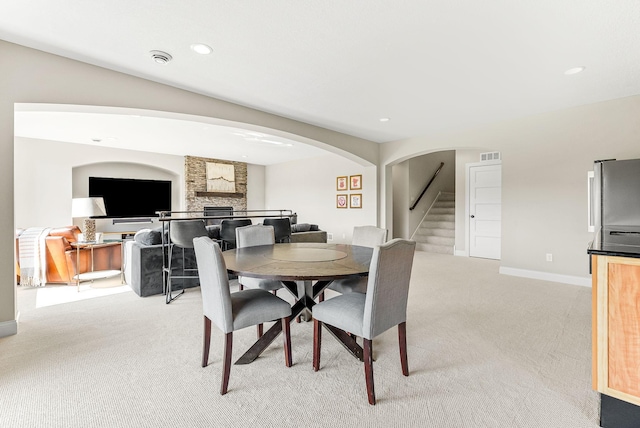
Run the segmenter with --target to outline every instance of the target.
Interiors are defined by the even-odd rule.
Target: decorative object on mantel
[[[84,241],[95,241],[95,220],[89,217],[96,216],[106,216],[106,211],[104,201],[102,197],[91,197],[87,198],[72,198],[72,218],[85,218],[83,230]]]
[[[206,165],[207,192],[230,193],[236,193],[235,180],[234,165],[230,164],[226,164],[207,162]]]
[[[350,190],[361,190],[362,188],[362,175],[354,175],[350,176]]]

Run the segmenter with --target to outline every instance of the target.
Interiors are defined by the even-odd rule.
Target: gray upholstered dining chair
[[[408,376],[408,369],[406,335],[406,312],[410,279],[416,242],[402,239],[393,239],[385,244],[375,247],[371,262],[366,293],[347,293],[317,304],[312,309],[314,322],[313,371],[318,371],[320,366],[321,326],[325,323],[363,338],[365,378],[369,403],[375,404],[372,351],[372,339],[394,326],[398,326],[401,367],[403,375]]]
[[[275,241],[274,227],[262,225],[250,225],[241,227],[235,228],[236,236],[236,244],[238,248],[248,247],[262,245],[274,245]],[[277,280],[242,276],[238,276],[239,290],[243,290],[245,287],[251,289],[259,288],[276,294],[278,289],[283,287],[282,281]],[[257,329],[258,338],[262,335],[263,331],[262,324],[258,324]]]
[[[223,360],[223,373],[220,393],[223,395],[227,392],[230,374],[233,338],[233,332],[246,327],[280,319],[284,338],[285,366],[290,367],[292,363],[289,319],[291,315],[291,307],[289,303],[266,291],[259,289],[247,290],[231,293],[225,262],[219,245],[208,237],[200,237],[193,240],[197,260],[199,268],[204,319],[204,335],[202,359],[202,367],[207,367],[210,347],[211,327],[212,322],[225,334],[225,346]]]
[[[185,249],[193,249],[193,239],[202,236],[209,236],[203,220],[193,220],[175,220],[170,222],[169,229],[169,236],[167,264],[167,287],[165,300],[167,304],[179,296],[184,293],[184,287],[181,292],[174,296],[172,294],[172,279],[179,279],[198,278],[197,266],[186,266]],[[182,248],[182,266],[181,275],[174,275],[174,268],[172,265],[173,251],[177,248]]]
[[[357,226],[353,228],[352,245],[363,246],[373,248],[386,242],[388,233],[387,229],[380,228],[373,226]],[[329,285],[329,289],[342,293],[350,293],[352,292],[365,293],[367,288],[367,276],[361,277],[347,278],[335,280]],[[324,291],[319,296],[319,301],[324,301]]]

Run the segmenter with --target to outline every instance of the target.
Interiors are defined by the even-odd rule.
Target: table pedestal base
[[[311,281],[283,281],[284,287],[295,296],[297,300],[293,306],[290,321],[301,315],[305,317],[305,321],[310,321],[312,318],[312,307],[316,304],[314,300],[332,281],[317,281],[315,284]],[[248,364],[254,361],[278,336],[282,331],[282,323],[276,322],[259,340],[234,363],[238,365]],[[354,339],[343,331],[327,324],[323,323],[324,327],[356,358],[363,362],[363,349],[358,345]]]

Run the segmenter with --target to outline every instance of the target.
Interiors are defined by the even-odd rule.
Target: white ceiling
[[[101,2],[73,0],[25,0],[0,2],[0,38],[53,53],[182,88],[378,142],[385,142],[416,136],[427,136],[600,101],[640,94],[640,2],[636,0],[348,0],[256,0],[238,1],[206,0],[112,0]],[[170,52],[174,59],[166,65],[155,64],[149,54],[152,49]],[[212,54],[201,57],[188,48],[194,43],[206,43],[214,49]],[[586,66],[585,72],[566,77],[563,72],[575,66]]]

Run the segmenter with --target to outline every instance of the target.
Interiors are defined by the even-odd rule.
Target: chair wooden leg
[[[225,347],[223,357],[223,373],[220,394],[223,395],[227,393],[228,386],[230,374],[232,352],[233,332],[230,332],[225,335]]]
[[[402,372],[404,376],[408,376],[409,374],[407,354],[406,331],[406,322],[403,322],[398,325],[398,331],[400,354],[401,364],[402,368]]]
[[[259,339],[263,334],[263,324],[258,324],[257,327],[257,338]]]
[[[211,320],[204,316],[204,333],[203,344],[202,363],[202,367],[206,367],[208,364],[208,360],[210,347],[211,329]]]
[[[313,321],[314,325],[313,330],[313,367],[314,371],[318,371],[320,366],[321,339],[321,335],[322,323],[314,318]]]
[[[292,365],[291,341],[290,334],[290,317],[286,317],[282,319],[282,327],[284,339],[284,343],[285,363],[286,367],[291,367]]]
[[[322,291],[318,296],[318,301],[319,303],[324,301],[325,297],[324,295],[324,291]]]
[[[365,377],[368,399],[370,405],[375,405],[375,398],[374,383],[373,372],[372,349],[372,340],[370,339],[363,338],[364,346],[364,359]]]

